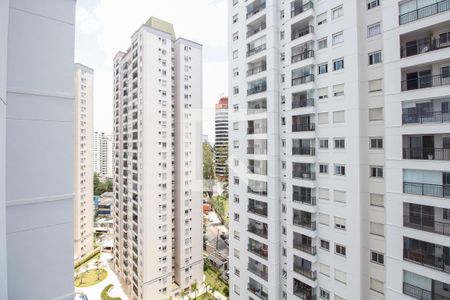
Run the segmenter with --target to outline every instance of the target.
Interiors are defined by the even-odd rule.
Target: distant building
[[[110,217],[113,204],[114,204],[114,200],[113,193],[111,192],[105,192],[99,197],[98,198],[98,202],[96,202],[96,215],[99,216]]]
[[[113,174],[113,141],[111,133],[99,132],[94,133],[93,153],[93,157],[94,171],[102,177],[105,178],[112,178]]]
[[[93,188],[92,145],[93,123],[93,69],[80,64],[75,64],[75,113],[74,117],[75,123],[74,166],[73,180],[75,197],[74,204],[74,258],[78,259],[92,251],[94,247],[93,232],[93,219],[94,209],[92,201],[93,197]]]
[[[222,97],[216,105],[215,108],[215,145],[214,149],[215,155],[215,165],[216,175],[219,180],[224,181],[228,180],[227,168],[228,150],[228,97]]]

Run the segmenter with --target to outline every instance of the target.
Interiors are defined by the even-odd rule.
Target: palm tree
[[[184,298],[187,294],[187,292],[183,289],[181,292],[181,299],[184,300]]]
[[[198,288],[197,283],[196,280],[193,284],[192,282],[191,289],[194,293],[194,299],[198,298],[197,297]]]

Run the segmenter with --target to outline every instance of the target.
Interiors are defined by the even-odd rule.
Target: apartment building
[[[450,123],[450,1],[383,1],[383,42],[386,46],[383,55],[385,73],[384,71],[385,134],[386,203],[386,299],[450,299]]]
[[[78,63],[75,66],[75,102],[74,127],[75,131],[74,135],[75,139],[74,148],[74,172],[73,176],[74,192],[74,259],[76,260],[93,251],[94,247],[94,219],[93,186],[92,143],[93,135],[93,69]]]
[[[201,113],[202,101],[202,46],[186,39],[175,37],[173,25],[152,16],[147,22],[138,28],[131,38],[131,44],[127,52],[119,52],[114,59],[114,200],[113,216],[115,220],[114,231],[114,267],[123,282],[131,299],[158,299],[179,298],[183,292],[192,290],[192,283],[200,287],[203,277],[202,232],[202,121]]]
[[[220,181],[228,180],[227,171],[228,147],[228,98],[223,96],[215,106],[215,143],[214,148],[215,170],[216,176]]]
[[[44,2],[0,0],[0,299],[16,300],[33,299],[39,300],[58,299],[73,299],[73,177],[74,125],[74,70],[75,0],[49,0]]]
[[[94,172],[98,174],[104,178],[113,178],[113,135],[109,133],[101,132],[94,132],[93,153],[93,160]]]
[[[416,241],[418,234],[403,227],[412,227],[411,212],[429,216],[432,209],[441,233],[449,225],[444,221],[448,204],[427,199],[428,205],[436,204],[435,208],[417,206],[428,192],[445,199],[448,181],[446,170],[450,170],[442,161],[447,156],[445,134],[450,128],[445,124],[447,105],[444,100],[449,93],[447,80],[449,51],[445,47],[448,39],[449,1],[294,1],[230,0],[229,26],[230,122],[230,203],[230,268],[231,272],[230,291],[232,299],[399,299],[407,295],[422,299],[433,293],[442,296],[450,277],[444,271],[429,271],[417,266],[418,261],[425,265],[434,261],[444,270],[448,260],[448,239],[442,234]],[[423,121],[428,115],[419,112],[435,112],[433,127]],[[418,150],[426,142],[425,148],[442,148],[431,153]],[[424,247],[435,249],[431,258],[425,255]],[[416,200],[405,194],[420,194]],[[436,184],[434,192],[425,184]]]

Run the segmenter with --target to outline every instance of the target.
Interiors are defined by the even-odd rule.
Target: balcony
[[[247,19],[251,17],[261,11],[266,8],[266,4],[265,0],[255,0],[255,1],[247,6],[247,11],[246,15]]]
[[[267,259],[268,257],[268,246],[265,244],[259,242],[250,238],[249,239],[248,248],[247,250],[252,253],[262,258]]]
[[[405,282],[403,282],[403,294],[410,296],[413,298],[421,300],[450,300],[450,298],[422,288]]]
[[[444,135],[438,134],[432,135],[407,135],[403,136],[403,158],[406,159],[434,160],[450,160],[450,136],[445,134]],[[434,146],[439,146],[443,148],[440,148]]]
[[[267,217],[268,213],[268,208],[267,203],[249,198],[248,201],[248,212],[260,216]]]
[[[299,0],[297,0],[291,3],[291,18],[292,18],[300,14],[301,13],[313,8],[313,2],[310,1],[303,4],[303,1]]]
[[[267,141],[265,140],[248,140],[247,154],[253,154],[262,155],[267,154]]]
[[[401,51],[400,55],[402,59],[403,58],[412,56],[429,52],[437,50],[446,48],[450,46],[450,37],[446,36],[445,38],[424,38],[406,42],[405,44],[401,46]]]
[[[314,164],[304,163],[296,163],[295,161],[292,165],[292,177],[295,178],[306,180],[314,180],[316,179],[315,172],[315,166]]]
[[[444,208],[434,207],[435,206],[422,205],[410,203],[404,203],[403,206],[404,217],[403,218],[403,223],[404,227],[435,233],[443,235],[450,236],[450,220],[444,215],[448,212]]]
[[[268,300],[268,291],[266,287],[262,285],[258,282],[249,277],[248,290],[255,295],[263,300]]]
[[[418,72],[415,72],[406,74],[407,79],[401,81],[401,87],[402,91],[406,91],[419,89],[426,88],[450,85],[450,73],[446,73],[431,75],[431,71]]]
[[[450,122],[450,112],[446,111],[432,111],[430,112],[411,112],[403,113],[402,116],[402,124],[413,124],[434,123],[441,123]]]
[[[403,159],[411,159],[432,160],[450,160],[450,149],[438,148],[430,148],[414,147],[412,148],[403,148]]]
[[[436,3],[413,10],[399,15],[399,24],[402,25],[427,17],[443,12],[450,10],[450,0],[444,0]]]
[[[314,98],[308,98],[308,95],[305,93],[301,93],[303,94],[294,94],[292,98],[292,109],[308,107],[313,107],[314,105]]]
[[[266,223],[262,223],[254,220],[253,219],[249,219],[248,230],[248,232],[252,233],[263,238],[266,238],[267,240],[268,234],[268,226]]]
[[[312,263],[306,259],[300,258],[294,255],[294,259],[293,268],[294,272],[295,272],[312,280],[316,280],[317,278],[317,272],[312,270]]]
[[[267,281],[268,277],[268,267],[257,261],[249,257],[248,270],[249,271],[263,279]]]
[[[248,57],[249,57],[265,50],[266,50],[266,45],[265,43],[258,46],[254,47],[248,49],[246,54],[247,56]]]
[[[303,300],[316,300],[315,289],[306,284],[294,278],[293,281],[293,294],[299,298]]]
[[[293,224],[300,227],[305,228],[309,230],[315,231],[316,229],[316,221],[312,221],[312,214],[308,212],[299,210],[293,209]]]
[[[409,182],[403,181],[403,193],[410,194],[427,196],[445,198],[450,198],[450,185],[443,185],[423,183],[413,182]]]
[[[248,102],[247,107],[247,114],[250,114],[263,113],[267,111],[267,103],[266,99],[258,99],[260,100],[250,101]]]
[[[263,82],[257,85],[253,86],[248,89],[247,90],[247,96],[253,95],[259,93],[265,92],[267,90],[267,86],[266,81]]]
[[[263,160],[256,160],[250,159],[252,160],[248,160],[248,173],[251,174],[263,175],[267,175],[267,161]]]
[[[292,150],[292,154],[295,155],[303,155],[314,156],[315,154],[315,147],[293,147]]]
[[[291,34],[291,41],[297,39],[306,35],[314,32],[314,27],[310,25],[307,26],[302,28],[293,28]]]
[[[404,237],[403,259],[417,264],[425,266],[430,268],[448,273],[450,273],[450,248],[445,246],[426,242],[406,237]]]
[[[298,77],[292,78],[291,85],[292,86],[300,85],[303,84],[316,81],[315,80],[315,78],[313,74],[307,74],[309,75],[305,75]]]
[[[266,25],[265,18],[264,18],[254,26],[248,26],[247,28],[247,32],[246,34],[247,38],[248,38],[266,29]]]
[[[305,51],[291,56],[291,62],[294,63],[310,58],[314,57],[314,51],[312,50],[307,50]]]
[[[450,236],[450,223],[443,222],[439,221],[427,220],[418,216],[405,215],[403,218],[403,226],[406,227],[415,229],[439,234],[443,235]]]
[[[315,206],[316,204],[315,189],[313,189],[305,187],[293,186],[293,189],[292,200],[299,203],[304,204]]]
[[[312,238],[305,235],[294,232],[293,233],[293,248],[294,248],[300,251],[307,253],[311,255],[316,255],[317,251],[316,250],[316,246],[312,246]]]
[[[247,71],[247,76],[251,76],[262,72],[267,70],[267,66],[264,60],[264,62],[262,63],[253,65],[249,65],[249,69]]]

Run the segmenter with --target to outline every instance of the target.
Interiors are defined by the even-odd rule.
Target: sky
[[[75,61],[88,66],[94,69],[94,131],[112,132],[113,115],[112,94],[112,59],[118,51],[125,51],[131,44],[131,36],[151,15],[170,22],[174,25],[176,36],[192,40],[203,45],[203,131],[208,137],[210,142],[214,142],[214,104],[218,102],[220,96],[227,94],[228,79],[227,70],[227,7],[226,0],[77,0],[76,22]]]

